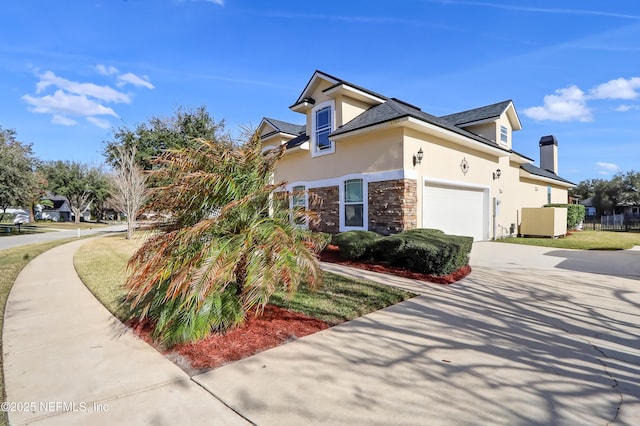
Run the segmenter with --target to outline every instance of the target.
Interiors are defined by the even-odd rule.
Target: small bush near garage
[[[567,229],[573,229],[578,225],[583,222],[586,213],[585,210],[585,206],[578,204],[547,204],[542,207],[556,207],[567,208]]]
[[[370,248],[373,244],[376,241],[383,238],[381,235],[371,231],[348,231],[335,235],[333,238],[332,243],[339,247],[342,258],[348,260],[355,260],[364,259],[370,256]]]
[[[436,275],[447,275],[468,264],[473,238],[449,235],[431,230],[416,229],[390,236],[375,242],[371,252],[376,260],[387,262],[391,265],[404,268],[418,272]]]

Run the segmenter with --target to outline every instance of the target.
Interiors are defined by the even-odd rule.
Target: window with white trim
[[[302,211],[303,212],[307,210],[307,201],[306,190],[305,186],[301,185],[299,186],[295,186],[292,188],[291,203],[291,208],[292,212]],[[294,215],[292,218],[296,225],[305,226],[307,225],[307,218],[296,218]]]
[[[508,143],[508,130],[506,126],[500,126],[500,141],[502,144],[507,145]]]
[[[365,226],[364,219],[364,202],[363,179],[352,179],[344,181],[344,226],[362,228]]]
[[[316,156],[328,154],[335,152],[335,147],[334,142],[329,139],[329,135],[334,129],[334,101],[327,101],[316,106],[312,111],[312,156]]]
[[[547,187],[547,204],[551,204],[552,194],[552,189],[550,185],[548,186]]]

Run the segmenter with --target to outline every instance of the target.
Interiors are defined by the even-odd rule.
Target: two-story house
[[[304,115],[303,124],[294,124],[264,117],[258,128],[265,150],[286,143],[286,153],[277,166],[276,181],[286,180],[288,190],[292,191],[291,206],[315,210],[320,217],[315,229],[333,233],[349,230],[371,230],[386,234],[413,228],[436,228],[452,234],[473,236],[477,241],[516,234],[522,207],[540,207],[547,203],[567,203],[567,191],[573,184],[557,175],[558,159],[557,140],[551,135],[540,139],[541,167],[534,166],[533,160],[512,150],[513,132],[522,129],[513,101],[507,101],[437,118],[418,107],[395,98],[390,98],[317,70],[289,109]]]

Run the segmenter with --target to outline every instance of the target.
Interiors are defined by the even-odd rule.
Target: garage
[[[489,205],[487,188],[472,187],[442,184],[424,181],[422,227],[439,229],[448,234],[471,236],[476,240],[488,240],[488,215]]]

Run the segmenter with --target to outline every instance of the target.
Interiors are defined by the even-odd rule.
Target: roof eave
[[[309,151],[310,147],[310,145],[308,141],[305,142],[297,146],[291,148],[287,148],[285,151],[285,155],[301,151]]]
[[[566,187],[569,188],[573,188],[577,186],[573,183],[555,179],[549,178],[531,173],[521,168],[520,169],[520,177],[522,177],[540,181]]]
[[[459,134],[455,132],[410,116],[402,116],[382,122],[330,136],[332,140],[337,141],[355,135],[369,132],[383,128],[399,127],[399,126],[412,128],[425,133],[443,136],[449,139],[453,139],[454,142],[460,145],[469,147],[476,150],[487,153],[500,156],[501,157],[509,155],[509,152],[499,148],[488,145]]]
[[[372,102],[378,104],[385,102],[385,99],[373,95],[343,82],[342,82],[322,91],[328,96],[333,97],[338,94],[342,92],[347,93],[349,97],[365,102],[370,103]]]
[[[534,160],[521,154],[514,151],[512,151],[509,157],[509,160],[514,162],[518,164],[531,164],[535,161]]]

